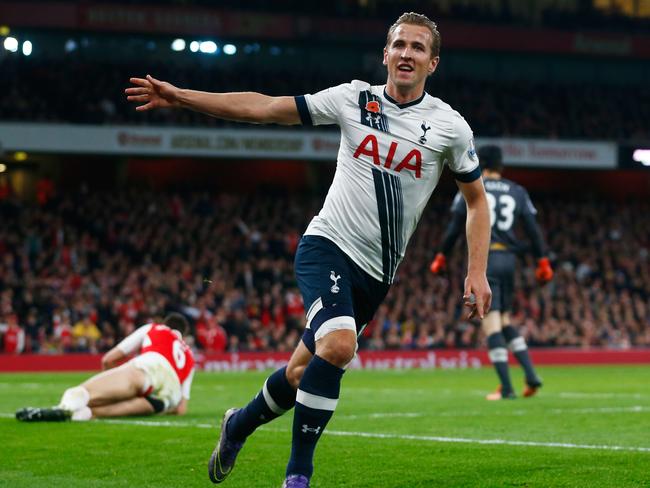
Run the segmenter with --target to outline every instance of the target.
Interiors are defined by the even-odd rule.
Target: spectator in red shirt
[[[196,333],[198,342],[204,351],[213,353],[214,352],[221,352],[225,351],[227,343],[227,334],[223,327],[221,327],[213,317],[205,318],[201,317],[196,324]]]
[[[0,330],[3,334],[3,352],[6,354],[19,354],[24,351],[25,343],[25,334],[23,328],[18,323],[18,317],[14,314],[10,314],[7,318],[7,324],[0,324]]]

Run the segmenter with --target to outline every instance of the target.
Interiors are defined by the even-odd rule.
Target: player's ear
[[[387,59],[388,53],[386,47],[384,47],[383,52],[383,59],[382,63],[383,65],[387,65]]]
[[[440,59],[439,56],[436,56],[430,60],[430,64],[428,68],[428,74],[430,75],[434,73],[436,69]]]

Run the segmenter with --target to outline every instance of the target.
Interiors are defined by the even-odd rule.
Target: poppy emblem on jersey
[[[420,144],[425,144],[426,142],[426,132],[432,128],[426,126],[426,121],[421,124],[421,128],[423,132],[419,139]]]
[[[386,116],[383,112],[383,105],[380,97],[369,90],[359,92],[358,104],[360,111],[360,123],[371,128],[385,132],[389,132],[388,125],[388,121]]]
[[[337,284],[338,280],[342,277],[339,275],[337,276],[335,272],[331,270],[330,280],[334,281],[334,285],[331,287],[330,291],[335,294],[340,292],[340,288]]]
[[[380,111],[380,106],[378,101],[371,101],[367,102],[366,107],[365,107],[368,112],[375,113],[379,113]]]

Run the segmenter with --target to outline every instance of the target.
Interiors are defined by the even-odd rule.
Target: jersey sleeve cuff
[[[312,126],[313,122],[307,104],[306,100],[304,95],[294,97],[295,101],[301,121],[302,125]]]
[[[470,183],[480,178],[481,172],[479,165],[475,169],[467,173],[459,173],[453,172],[454,178],[458,181],[465,183]]]

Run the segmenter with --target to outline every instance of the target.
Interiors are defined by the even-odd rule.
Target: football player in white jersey
[[[310,95],[291,97],[271,97],[256,93],[212,93],[181,89],[151,77],[130,79],[135,86],[126,89],[127,100],[140,104],[135,109],[141,111],[169,107],[187,108],[224,119],[251,123],[302,124],[338,124],[342,132],[335,176],[320,213],[311,222],[296,252],[295,274],[308,312],[305,332],[287,366],[271,374],[256,397],[244,408],[227,410],[222,421],[219,441],[209,461],[209,476],[215,484],[226,480],[247,437],[259,426],[295,407],[291,454],[283,487],[296,488],[309,487],[314,449],[336,407],[343,373],[356,352],[358,333],[372,317],[390,287],[410,237],[445,165],[451,167],[467,205],[467,234],[469,262],[463,298],[471,314],[483,318],[490,306],[491,292],[485,275],[490,232],[489,212],[471,130],[463,118],[448,105],[424,91],[426,78],[436,70],[439,60],[440,36],[435,24],[422,14],[405,13],[390,27],[382,57],[388,73],[386,85],[374,86],[357,80]]]
[[[93,376],[80,385],[66,389],[58,406],[51,408],[23,408],[16,412],[16,419],[27,422],[76,420],[83,421],[101,417],[115,417],[163,413],[181,415],[186,413],[194,371],[194,360],[192,352],[181,337],[188,329],[187,320],[181,314],[173,313],[165,317],[162,324],[152,323],[141,326],[104,355],[102,359],[103,372]],[[120,365],[126,359],[135,353],[139,354]]]

